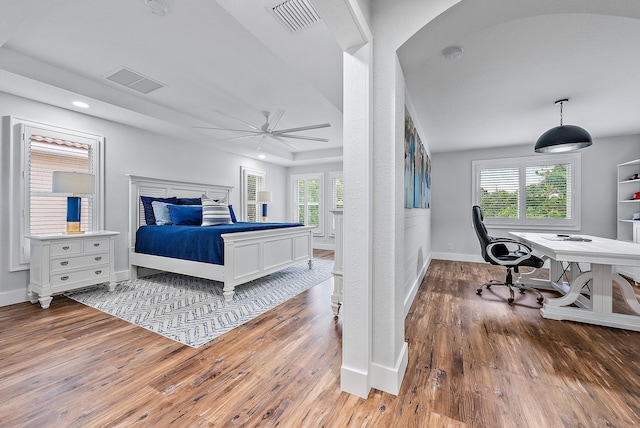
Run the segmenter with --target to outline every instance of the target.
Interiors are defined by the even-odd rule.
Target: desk
[[[612,270],[614,265],[640,266],[640,248],[638,244],[610,239],[584,235],[580,236],[591,241],[581,241],[561,240],[554,234],[509,232],[513,238],[528,245],[534,250],[550,260],[549,281],[532,278],[534,272],[522,275],[519,282],[541,289],[552,289],[562,292],[562,297],[548,299],[541,310],[542,317],[557,320],[567,320],[640,331],[640,306],[630,283]],[[634,315],[614,313],[612,309],[612,282],[617,283],[624,299]],[[562,262],[570,264],[569,282],[565,283],[562,279],[564,270]],[[579,272],[578,263],[590,263],[590,271]],[[590,279],[592,284],[585,287]]]

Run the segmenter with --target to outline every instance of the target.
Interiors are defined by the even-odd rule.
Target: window
[[[342,172],[331,172],[330,175],[332,189],[331,198],[331,209],[333,210],[344,209],[344,189],[343,176]],[[333,236],[335,235],[335,217],[333,213],[331,213],[331,228],[330,235]]]
[[[66,230],[66,205],[67,195],[52,194],[52,171],[74,171],[94,174],[96,178],[95,195],[82,195],[81,224],[82,229],[87,231],[103,229],[102,190],[101,184],[103,180],[102,153],[103,137],[11,118],[12,157],[15,167],[11,176],[13,194],[10,221],[12,228],[10,237],[11,247],[11,270],[27,269],[30,259],[30,242],[26,237],[31,234],[61,233]]]
[[[580,226],[579,198],[580,153],[564,155],[540,155],[529,157],[491,160],[473,161],[473,204],[481,206],[486,224],[497,227],[511,227],[518,226],[535,229],[569,229],[578,230]]]
[[[293,221],[310,226],[315,226],[314,234],[323,235],[323,210],[322,195],[323,189],[322,174],[311,174],[307,175],[291,175],[292,189],[292,199],[293,203],[292,210],[292,215]]]
[[[243,221],[250,222],[256,222],[261,219],[260,212],[257,201],[257,193],[262,190],[266,190],[266,173],[261,171],[249,169],[250,168],[241,167],[242,185],[242,193],[241,197],[242,203],[242,215]]]

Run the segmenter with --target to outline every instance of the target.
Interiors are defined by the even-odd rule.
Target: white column
[[[372,184],[370,167],[371,163],[370,136],[371,84],[370,74],[371,44],[367,44],[352,55],[344,53],[344,102],[343,111],[344,133],[343,150],[344,166],[344,195],[345,199],[344,220],[344,279],[343,302],[343,361],[341,369],[341,390],[366,398],[370,389],[369,375],[371,356],[371,205]]]

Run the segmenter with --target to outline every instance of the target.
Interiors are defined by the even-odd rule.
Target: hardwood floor
[[[57,296],[48,311],[26,302],[0,309],[0,427],[182,426],[249,427],[259,426],[318,427],[628,427],[640,425],[640,333],[541,318],[534,294],[518,295],[515,305],[505,303],[506,290],[498,287],[477,296],[474,288],[488,278],[502,278],[504,270],[490,265],[433,260],[406,320],[406,340],[409,344],[409,364],[399,397],[374,390],[366,401],[339,391],[341,355],[341,318],[334,319],[330,307],[331,279],[198,349],[190,348],[68,299]]]

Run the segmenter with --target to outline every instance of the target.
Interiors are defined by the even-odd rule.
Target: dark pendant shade
[[[558,153],[571,151],[587,147],[592,145],[592,139],[590,134],[584,129],[580,127],[572,125],[561,125],[547,131],[539,137],[535,146],[535,152],[540,153]]]

